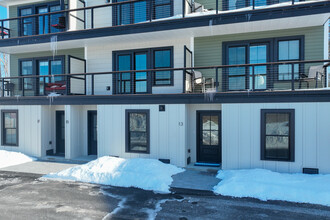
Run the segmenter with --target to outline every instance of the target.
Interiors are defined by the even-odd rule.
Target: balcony
[[[26,7],[20,9],[19,17],[11,18],[0,20],[0,38],[5,39],[31,37],[42,35],[46,35],[59,34],[65,32],[79,31],[122,26],[131,27],[135,25],[173,20],[185,20],[189,18],[208,16],[225,16],[229,14],[256,11],[261,11],[275,8],[284,10],[295,5],[309,5],[319,2],[326,4],[327,0],[311,1],[287,0],[252,0],[248,1],[232,0],[161,0],[143,0],[121,1],[101,5],[87,6],[85,2],[81,0],[77,0],[77,4],[71,8],[66,3],[65,6],[48,6],[44,11],[40,11],[39,8],[34,8],[28,11]],[[39,14],[32,14],[32,10],[36,12],[39,10]]]
[[[104,80],[109,80],[109,89],[113,95],[102,95],[102,97],[118,97],[122,98],[137,95],[147,96],[160,95],[154,93],[152,88],[156,74],[161,77],[165,73],[170,73],[182,80],[178,82],[182,89],[180,94],[200,94],[210,98],[217,94],[223,94],[224,96],[232,94],[252,94],[275,93],[279,91],[292,92],[292,91],[299,92],[327,90],[329,87],[329,72],[330,60],[301,61],[268,63],[248,64],[215,66],[199,67],[191,67],[188,57],[185,68],[171,68],[140,70],[132,70],[92,73],[80,73],[45,75],[31,75],[12,77],[4,77],[0,78],[0,93],[1,97],[0,101],[7,99],[14,98],[14,100],[26,97],[59,97],[63,98],[68,97],[95,97],[98,95],[95,89],[104,84]],[[175,97],[178,93],[170,93]]]

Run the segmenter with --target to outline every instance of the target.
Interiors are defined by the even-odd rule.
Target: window
[[[173,86],[173,71],[167,71],[161,70],[167,68],[173,68],[173,47],[167,47],[165,48],[156,48],[142,49],[127,51],[118,51],[114,52],[114,56],[115,60],[114,65],[114,70],[121,72],[114,75],[114,91],[118,94],[126,94],[149,93],[151,92],[151,86]],[[124,71],[133,70],[142,71],[149,69],[158,69],[154,72],[126,72]]]
[[[172,65],[171,54],[171,50],[169,49],[165,49],[167,50],[154,50],[154,69],[170,68],[174,65]],[[154,85],[170,85],[172,81],[172,71],[156,71],[154,74]]]
[[[55,28],[51,26],[59,23],[59,18],[65,15],[61,13],[49,15],[43,15],[47,13],[59,11],[63,9],[58,1],[56,2],[44,3],[40,4],[22,7],[18,9],[19,16],[27,16],[36,14],[40,16],[35,16],[21,19],[20,24],[20,36],[38,35],[58,32],[63,31],[63,29]]]
[[[172,15],[172,0],[154,0],[154,13],[153,18],[155,19],[159,19],[169,17]]]
[[[30,18],[23,18],[21,22],[21,35],[24,36],[33,35],[33,17],[28,17]],[[32,8],[23,8],[25,9],[20,9],[20,16],[27,16],[32,15]]]
[[[150,153],[149,140],[149,110],[126,110],[126,152],[145,153]]]
[[[152,16],[152,19],[157,19],[164,18],[172,16],[173,0],[157,0],[149,1],[145,0],[147,1],[142,1],[130,3],[125,3],[116,5],[113,9],[114,19],[114,25],[124,25],[138,23],[148,21]],[[129,0],[114,0],[114,2],[126,2]]]
[[[294,130],[294,109],[282,109],[278,110],[262,109],[261,112],[261,159],[264,160],[289,161],[294,161],[294,137],[295,139]]]
[[[252,66],[248,68],[246,67],[232,67],[228,68],[228,90],[239,90],[250,89],[259,90],[267,88],[267,66]],[[227,63],[230,65],[248,64],[252,64],[265,63],[268,61],[269,51],[269,42],[263,42],[257,43],[253,42],[249,43],[243,43],[238,46],[230,46],[228,49],[228,59]]]
[[[296,61],[301,59],[300,50],[300,40],[280,40],[282,41],[278,41],[278,61]],[[298,79],[299,77],[299,64],[282,64],[284,65],[279,65],[278,70],[278,80],[290,80],[292,79],[292,75],[294,75],[294,79]]]
[[[2,110],[2,145],[5,146],[18,146],[18,110]]]
[[[20,61],[21,75],[24,76],[32,76],[33,74],[33,61],[31,60]],[[24,81],[24,89],[27,90],[32,90],[33,88],[33,78],[25,78]],[[22,86],[22,84],[19,85]]]

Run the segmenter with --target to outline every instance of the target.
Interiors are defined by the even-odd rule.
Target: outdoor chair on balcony
[[[322,86],[322,82],[324,77],[324,70],[323,65],[318,65],[316,66],[310,66],[309,69],[308,75],[304,74],[300,74],[299,85],[299,89],[301,89],[301,86],[303,82],[305,82],[307,86],[308,89],[310,84],[310,83],[315,82],[315,88],[318,88],[318,83],[320,82]]]
[[[201,86],[202,93],[205,93],[207,87],[213,89],[214,87],[214,79],[212,78],[207,78],[203,77],[202,73],[198,71],[194,71],[193,74],[194,77],[193,82],[193,91],[196,91],[195,87],[197,86],[195,85]]]
[[[66,26],[66,18],[63,16],[59,17],[58,18],[58,23],[56,24],[54,24],[50,25],[54,28],[59,29],[64,29]]]
[[[14,90],[15,84],[10,82],[5,82],[4,85],[4,92],[3,96],[7,95],[8,96],[13,96],[14,94]]]
[[[64,81],[59,81],[61,82],[51,83],[47,83],[45,86],[45,93],[47,94],[51,93],[55,93],[64,95],[66,91],[66,82]]]

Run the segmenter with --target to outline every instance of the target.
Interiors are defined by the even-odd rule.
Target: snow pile
[[[147,190],[152,190],[157,192],[168,193],[169,191],[169,187],[173,180],[171,176],[184,171],[185,170],[172,165],[163,163],[157,160],[151,159],[144,159],[140,158],[132,159],[125,159],[105,156],[86,164],[73,167],[62,171],[58,173],[52,173],[44,176],[44,178],[48,178],[66,180],[86,182],[123,187],[135,187]]]
[[[287,174],[272,172],[272,171],[261,169],[253,169],[251,170],[237,170],[219,171],[217,178],[222,180],[218,185],[214,187],[214,192],[221,195],[237,197],[250,197],[259,199],[264,201],[271,200],[279,200],[302,203],[309,203],[330,206],[330,175]]]
[[[13,152],[2,150],[0,150],[0,168],[2,168],[17,165],[29,162],[36,160],[36,158],[30,157],[18,152]]]

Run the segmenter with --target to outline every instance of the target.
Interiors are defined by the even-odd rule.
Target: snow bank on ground
[[[36,160],[36,158],[30,157],[24,154],[18,152],[14,152],[2,150],[0,150],[0,168],[2,168],[17,165],[29,162]]]
[[[49,178],[56,179],[77,181],[93,183],[124,187],[135,187],[147,190],[152,190],[157,192],[168,193],[169,191],[169,187],[173,180],[171,176],[184,171],[185,170],[172,165],[163,163],[157,160],[137,158],[133,159],[125,159],[105,156],[86,164],[73,167],[57,173],[52,173],[44,176],[44,178]]]
[[[272,171],[261,169],[253,169],[251,170],[237,170],[219,171],[217,177],[222,180],[218,185],[214,187],[214,192],[221,195],[237,197],[250,197],[259,199],[264,201],[269,200],[279,200],[302,203],[309,203],[330,206],[330,175],[289,174],[272,172]]]

